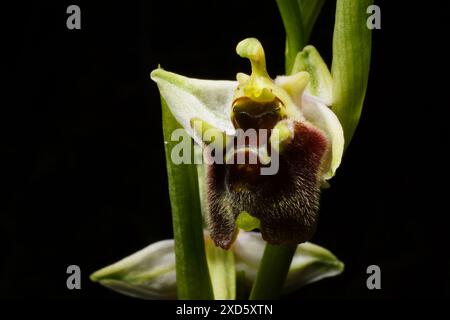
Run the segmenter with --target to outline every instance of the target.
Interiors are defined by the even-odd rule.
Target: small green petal
[[[153,244],[111,265],[97,271],[90,276],[91,280],[99,283],[106,287],[123,294],[142,299],[175,299],[177,294],[175,265],[174,240],[165,240]]]
[[[318,52],[313,46],[309,45],[297,54],[293,68],[293,72],[307,71],[310,75],[310,80],[306,90],[313,95],[318,97],[324,101],[326,105],[331,105],[332,99],[332,86],[333,86],[331,74],[327,66]]]
[[[279,153],[281,153],[285,145],[287,144],[293,139],[294,135],[294,131],[292,122],[289,120],[285,120],[281,121],[273,128],[272,133],[270,137],[270,142],[272,147]]]
[[[239,85],[244,86],[245,86],[250,79],[250,76],[244,73],[238,73],[236,76],[237,82],[238,80]]]
[[[278,76],[275,81],[276,84],[280,86],[287,91],[287,92],[291,97],[295,103],[299,106],[301,105],[301,98],[305,89],[309,86],[310,76],[308,72],[300,71],[302,72],[297,72],[289,76]]]
[[[194,135],[199,137],[205,145],[210,145],[216,149],[220,149],[224,146],[228,144],[233,137],[226,135],[223,131],[197,118],[191,118],[190,125],[194,133]]]
[[[252,216],[248,213],[244,211],[237,216],[236,223],[237,227],[245,231],[252,231],[252,230],[260,228],[260,220],[257,218]]]

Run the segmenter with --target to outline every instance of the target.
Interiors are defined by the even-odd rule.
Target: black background
[[[258,37],[265,47],[269,72],[273,76],[284,73],[284,30],[274,1],[236,1],[168,1],[76,2],[81,8],[82,30],[66,29],[66,7],[72,3],[19,3],[3,7],[2,23],[3,89],[0,118],[2,166],[0,170],[2,187],[0,231],[1,254],[0,293],[2,298],[103,299],[130,299],[90,282],[87,275],[155,241],[171,237],[171,224],[160,119],[159,93],[148,75],[159,64],[168,70],[193,77],[215,79],[234,79],[236,72],[249,71],[249,64],[234,53],[237,42],[249,36]],[[438,182],[445,182],[448,140],[446,113],[448,107],[447,54],[450,9],[447,1],[430,1],[416,5],[408,1],[378,1],[382,12],[382,29],[374,31],[372,66],[365,106],[359,127],[331,188],[323,193],[320,225],[313,241],[330,249],[347,265],[341,276],[315,283],[286,298],[293,299],[346,298],[420,298],[449,296],[450,288],[447,226],[446,187]],[[335,1],[328,0],[318,20],[310,41],[330,64]],[[83,273],[82,290],[66,290],[66,267],[71,264],[79,265]],[[372,264],[380,265],[382,272],[382,290],[369,291],[366,287],[366,267]]]

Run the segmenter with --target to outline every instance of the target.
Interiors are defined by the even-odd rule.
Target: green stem
[[[333,37],[333,54],[332,67],[333,89],[333,101],[332,108],[339,119],[344,130],[345,140],[345,147],[347,147],[353,135],[359,121],[367,86],[370,66],[371,46],[371,33],[366,24],[368,16],[367,11],[368,6],[372,4],[373,0],[338,0],[336,7],[335,25]]]
[[[305,39],[309,39],[312,29],[325,1],[326,0],[297,0],[298,4],[300,8],[303,20],[304,26],[304,35]]]
[[[256,279],[250,295],[250,300],[259,300],[276,299],[281,293],[284,283],[287,274],[297,247],[296,245],[292,246],[280,246],[267,244],[264,253]]]
[[[301,9],[297,0],[276,0],[283,22],[286,34],[285,64],[286,70],[286,74],[290,74],[297,54],[306,44],[307,40],[305,37],[304,28],[302,20],[302,14]]]
[[[187,164],[175,165],[171,160],[171,154],[172,148],[179,142],[175,141],[171,141],[171,135],[174,130],[181,128],[171,113],[163,99],[161,98],[163,122],[163,132],[165,144],[165,150],[168,178],[169,192],[171,204],[175,245],[176,267],[177,289],[178,299],[202,299],[206,300],[214,298],[206,260],[202,224],[202,220],[196,168],[194,164]]]
[[[300,51],[307,45],[313,26],[324,4],[325,0],[276,0],[284,25],[286,34],[286,48],[285,54],[286,74],[290,74],[297,54]]]

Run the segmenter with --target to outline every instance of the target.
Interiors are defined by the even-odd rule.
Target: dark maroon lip
[[[231,246],[236,226],[235,221],[240,212],[245,211],[260,220],[262,237],[267,243],[290,245],[301,243],[309,240],[314,234],[318,220],[318,213],[320,194],[320,185],[319,181],[320,165],[327,148],[327,139],[321,132],[313,127],[296,120],[293,124],[293,135],[292,139],[279,154],[279,170],[273,175],[260,175],[262,165],[237,164],[208,166],[208,206],[210,214],[209,227],[211,231],[211,236],[216,245],[226,249]],[[233,152],[242,152],[257,151],[243,147]]]

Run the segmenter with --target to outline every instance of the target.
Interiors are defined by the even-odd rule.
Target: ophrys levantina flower
[[[210,234],[216,245],[226,249],[230,247],[236,234],[236,219],[243,211],[260,220],[260,230],[265,241],[274,244],[295,244],[305,242],[313,236],[317,223],[321,186],[334,175],[342,157],[344,141],[342,128],[337,118],[330,108],[332,79],[328,69],[315,48],[308,46],[298,54],[292,75],[278,77],[273,81],[267,73],[264,51],[259,41],[250,37],[240,42],[237,47],[237,54],[250,60],[252,68],[251,76],[239,72],[236,81],[219,81],[192,79],[159,69],[153,70],[151,77],[158,85],[161,94],[174,116],[198,144],[204,147],[205,158],[216,157],[215,151],[223,150],[223,161],[207,161],[207,203]],[[256,132],[265,132],[267,139],[262,139],[260,134],[253,143],[246,135],[252,130]],[[257,161],[241,163],[235,160],[240,157],[248,160],[253,156]],[[276,160],[275,171],[271,170]]]

